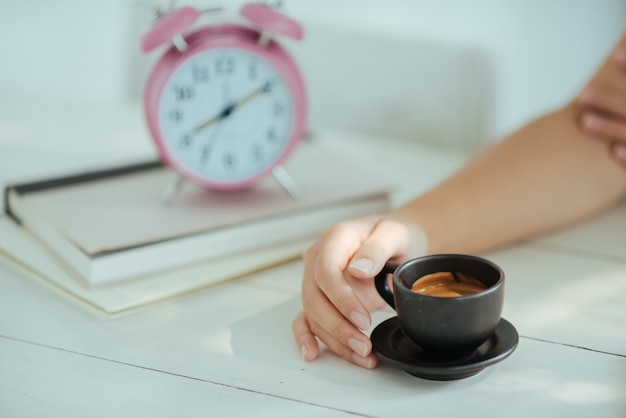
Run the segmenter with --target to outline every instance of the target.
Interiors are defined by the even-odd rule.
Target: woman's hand
[[[593,85],[585,90],[579,97],[579,102],[585,107],[581,116],[581,126],[589,133],[599,140],[607,142],[611,154],[616,161],[626,168],[626,49],[620,49],[612,56],[612,61],[615,66],[615,72],[622,74],[615,78],[621,78],[621,82],[616,85]]]
[[[338,224],[327,229],[315,244],[304,253],[304,274],[302,286],[303,311],[293,321],[294,336],[305,360],[312,362],[320,352],[319,340],[341,357],[358,365],[370,369],[376,366],[378,360],[372,353],[371,340],[362,332],[369,329],[371,322],[370,310],[382,306],[382,302],[373,285],[373,278],[383,267],[388,260],[400,261],[409,256],[416,256],[425,253],[426,241],[422,231],[411,223],[395,219],[391,215],[382,217],[368,217]]]

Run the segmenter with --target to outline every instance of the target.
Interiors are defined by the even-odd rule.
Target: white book
[[[268,178],[252,189],[238,192],[216,192],[203,189],[186,181],[169,206],[161,203],[164,192],[177,176],[158,162],[152,162],[18,185],[8,186],[5,190],[5,210],[47,248],[57,260],[87,288],[150,275],[185,266],[313,238],[330,225],[351,218],[385,212],[389,207],[390,183],[370,167],[338,153],[328,144],[313,141],[303,143],[285,166],[303,193],[294,199],[283,190],[273,178]]]
[[[238,279],[255,272],[297,259],[302,251],[313,242],[307,240],[269,247],[217,259],[202,263],[196,263],[175,269],[157,273],[141,279],[124,281],[94,288],[87,288],[79,283],[37,239],[7,216],[0,216],[0,261],[7,263],[28,277],[41,283],[71,301],[95,313],[110,318],[119,317],[206,289],[225,281]]]

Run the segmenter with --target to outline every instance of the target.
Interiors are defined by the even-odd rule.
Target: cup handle
[[[376,289],[381,297],[385,300],[385,302],[395,310],[395,304],[392,291],[389,285],[388,274],[392,274],[400,265],[396,263],[386,263],[381,272],[376,275],[374,280]]]

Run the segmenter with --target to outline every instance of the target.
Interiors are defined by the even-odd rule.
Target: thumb
[[[390,220],[381,220],[374,228],[370,234],[363,242],[359,248],[354,254],[348,267],[350,274],[357,278],[370,278],[380,272],[387,261],[392,258],[405,258],[408,256],[413,256],[422,255],[425,251],[425,235],[420,229],[398,221]],[[409,254],[409,249],[413,249],[416,254]]]

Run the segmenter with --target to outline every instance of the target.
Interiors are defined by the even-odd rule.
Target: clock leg
[[[168,206],[172,201],[177,194],[184,180],[184,179],[181,175],[177,175],[175,179],[169,184],[164,193],[162,197],[162,205]]]
[[[289,173],[282,165],[278,165],[272,169],[272,175],[277,182],[281,187],[284,190],[294,199],[296,199],[302,195],[302,191],[297,183]]]
[[[264,31],[261,31],[258,42],[259,46],[266,48],[269,43],[271,39],[271,35],[268,31],[262,30]]]
[[[188,44],[181,34],[176,34],[171,40],[172,43],[178,51],[182,53],[186,51],[188,47]]]

